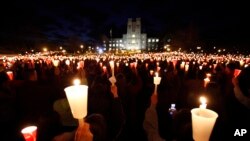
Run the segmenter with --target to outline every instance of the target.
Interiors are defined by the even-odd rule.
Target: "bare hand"
[[[114,97],[114,98],[118,97],[117,90],[117,86],[115,85],[113,86],[111,86],[111,91]]]
[[[153,94],[151,97],[151,104],[156,105],[158,101],[158,99],[157,94]]]
[[[76,133],[75,134],[75,140],[73,141],[92,141],[93,139],[93,135],[89,129],[89,125],[88,123],[84,123],[84,124],[79,126],[77,129]]]

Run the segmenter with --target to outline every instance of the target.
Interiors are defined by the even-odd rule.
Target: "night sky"
[[[164,2],[153,0],[149,1],[137,0],[114,0],[110,1],[100,0],[46,0],[9,0],[0,4],[0,13],[1,17],[0,30],[0,46],[14,46],[26,46],[30,47],[48,43],[52,43],[60,45],[93,41],[98,42],[103,40],[109,37],[109,32],[112,27],[113,37],[122,37],[122,34],[126,33],[126,29],[127,19],[140,17],[142,22],[142,31],[148,34],[149,37],[158,37],[163,40],[169,38],[177,38],[184,41],[188,40],[196,42],[203,42],[212,45],[233,46],[240,47],[249,45],[249,27],[250,25],[248,21],[249,17],[249,11],[246,3],[241,3],[240,1],[208,0],[191,1],[189,0],[164,0]]]

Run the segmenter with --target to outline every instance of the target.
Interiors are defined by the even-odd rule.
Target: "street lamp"
[[[44,50],[42,51],[47,52],[47,48],[46,47],[42,49]]]

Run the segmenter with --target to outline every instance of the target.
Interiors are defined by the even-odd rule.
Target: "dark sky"
[[[31,44],[35,41],[40,43],[45,42],[52,42],[62,44],[71,40],[80,40],[85,42],[89,40],[102,40],[105,36],[109,36],[109,31],[112,27],[114,37],[122,37],[122,34],[126,32],[126,24],[128,18],[133,18],[140,17],[142,21],[142,31],[147,33],[150,36],[154,36],[162,38],[165,36],[173,36],[177,35],[194,36],[198,39],[213,43],[223,43],[234,46],[241,45],[249,45],[248,41],[249,37],[249,11],[246,2],[218,0],[201,0],[197,1],[185,0],[166,0],[160,1],[152,0],[148,1],[144,0],[113,0],[111,1],[101,0],[27,0],[7,0],[0,4],[0,13],[1,19],[0,30],[0,45],[14,43],[27,44]]]

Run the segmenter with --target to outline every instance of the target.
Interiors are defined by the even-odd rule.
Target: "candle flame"
[[[210,75],[212,74],[208,73],[206,74],[207,78],[210,78],[212,76]]]
[[[204,96],[201,96],[200,99],[200,101],[202,105],[206,104],[207,100]]]
[[[73,81],[74,85],[80,85],[80,83],[81,83],[79,79],[76,79]]]

